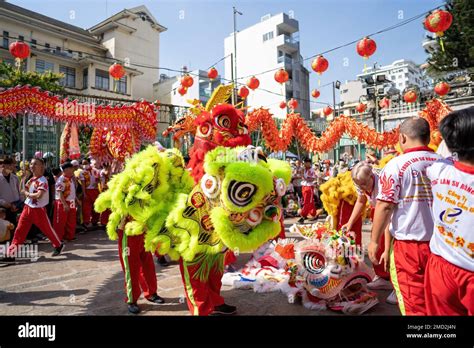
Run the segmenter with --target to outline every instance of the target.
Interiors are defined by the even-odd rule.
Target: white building
[[[220,75],[211,81],[207,75],[207,71],[199,70],[195,70],[188,73],[193,77],[194,81],[193,85],[189,87],[186,94],[182,96],[178,93],[178,88],[180,87],[181,81],[180,83],[181,76],[176,76],[170,77],[166,75],[162,74],[159,81],[153,85],[153,98],[158,100],[163,104],[170,104],[178,106],[185,106],[189,107],[191,105],[186,101],[196,99],[201,101],[204,106],[208,101],[213,91],[221,82]]]
[[[267,15],[261,18],[261,22],[236,33],[237,47],[237,77],[245,77],[272,69],[283,68],[289,73],[290,80],[282,86],[273,79],[276,70],[255,76],[260,80],[260,86],[255,91],[251,91],[246,103],[251,107],[267,107],[275,117],[282,118],[286,116],[287,110],[279,108],[279,104],[292,98],[297,99],[299,105],[296,111],[301,113],[304,118],[310,118],[309,95],[309,72],[302,64],[302,60],[298,38],[299,25],[297,20],[290,18],[285,12],[273,16]],[[225,56],[229,55],[234,52],[234,37],[233,33],[224,40]],[[225,62],[225,80],[232,80],[231,61],[230,56]],[[248,78],[238,80],[238,85],[247,83]]]
[[[153,100],[153,83],[159,79],[158,69],[149,69],[142,66],[159,66],[159,36],[167,29],[159,24],[147,8],[143,6],[123,10],[89,29],[84,29],[0,0],[0,32],[2,39],[0,46],[0,59],[12,63],[13,59],[8,49],[10,43],[18,40],[27,42],[31,50],[30,57],[26,59],[26,70],[42,72],[48,70],[66,75],[62,81],[67,93],[136,100],[142,98]],[[124,63],[126,74],[119,82],[115,91],[114,82],[107,69],[114,63],[114,59]]]
[[[357,78],[363,81],[367,77],[371,77],[375,79],[376,76],[383,75],[389,80],[394,83],[394,87],[398,89],[401,93],[406,88],[410,86],[417,86],[422,90],[430,88],[430,81],[426,77],[422,68],[410,60],[400,59],[393,62],[392,64],[384,66],[367,67],[365,72],[357,75]]]

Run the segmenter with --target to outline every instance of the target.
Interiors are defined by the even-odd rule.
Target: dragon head
[[[249,146],[232,148],[219,147],[211,151],[206,155],[204,164],[205,174],[202,178],[199,185],[209,204],[211,221],[215,231],[224,245],[231,249],[243,252],[254,250],[266,241],[276,236],[280,230],[279,220],[281,212],[279,201],[284,194],[292,171],[286,162],[267,160],[260,147]]]

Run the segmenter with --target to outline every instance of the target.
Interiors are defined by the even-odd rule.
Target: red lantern
[[[189,75],[184,75],[181,79],[181,85],[187,88],[191,87],[192,86],[194,82],[193,78]]]
[[[19,42],[18,41],[11,43],[9,46],[9,50],[12,55],[17,59],[21,59],[20,60],[28,58],[30,53],[30,49],[29,45],[24,42]]]
[[[446,82],[442,81],[444,82],[441,82],[437,83],[434,89],[435,93],[439,95],[439,96],[443,96],[447,94],[450,90],[450,85]]]
[[[249,91],[247,87],[243,86],[239,88],[238,95],[243,99],[244,99],[249,95]]]
[[[328,61],[321,55],[320,55],[313,60],[311,65],[313,70],[319,74],[321,74],[327,70],[329,65]]]
[[[218,71],[213,67],[208,70],[208,78],[212,79],[211,80],[215,79],[218,75]]]
[[[279,106],[281,109],[285,109],[287,107],[287,103],[285,101],[281,101],[283,102],[280,102]]]
[[[260,81],[259,83],[259,79],[254,76],[248,80],[247,85],[250,89],[254,90],[259,87]]]
[[[326,106],[323,110],[323,114],[326,116],[330,116],[328,115],[332,114],[333,110],[330,106]]]
[[[450,12],[443,10],[436,10],[425,18],[424,25],[427,30],[433,33],[435,33],[439,36],[443,36],[445,31],[452,25],[453,18]]]
[[[292,97],[288,103],[288,107],[293,110],[295,110],[298,106],[298,101],[295,99],[293,98]]]
[[[356,107],[356,109],[359,113],[363,113],[367,108],[367,105],[363,103],[359,103]]]
[[[115,80],[119,80],[121,78],[125,75],[125,70],[123,66],[117,63],[115,63],[109,67],[109,73]]]
[[[316,90],[318,89],[313,89],[311,93],[312,97],[317,98],[320,96],[320,91]]]
[[[375,41],[367,37],[365,37],[357,43],[356,49],[358,54],[366,59],[368,59],[371,55],[375,53],[376,49],[376,45]]]
[[[274,77],[277,82],[281,84],[282,84],[288,81],[289,77],[288,72],[282,68],[275,73]]]
[[[177,89],[179,94],[182,96],[184,96],[187,92],[187,87],[186,87],[182,85]]]
[[[404,98],[405,102],[410,103],[414,103],[417,99],[417,95],[415,91],[411,90],[409,91],[408,91],[404,94]]]

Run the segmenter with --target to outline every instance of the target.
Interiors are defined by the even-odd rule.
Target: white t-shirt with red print
[[[63,192],[64,198],[66,201],[70,202],[74,202],[76,198],[76,193],[75,182],[72,177],[68,178],[64,175],[62,175],[57,179],[55,187],[56,190],[55,199],[58,200],[60,199],[60,192]]]
[[[316,174],[315,170],[312,168],[306,169],[308,168],[304,168],[303,176],[303,180],[301,182],[301,186],[309,186],[311,187],[315,185],[315,181],[317,177]]]
[[[41,208],[47,206],[49,202],[49,191],[48,182],[45,176],[39,177],[34,177],[29,180],[25,186],[25,190],[31,194],[35,194],[39,191],[45,191],[39,199],[34,199],[29,197],[25,199],[25,204],[32,208]]]
[[[442,257],[449,262],[461,268],[474,272],[474,166],[468,166],[458,162],[454,162],[451,157],[434,163],[426,172],[431,181],[434,201],[433,206],[434,229],[430,244],[431,252]]]
[[[435,153],[428,147],[417,147],[405,151],[405,153],[389,161],[382,171],[379,180],[379,192],[377,196],[377,200],[390,202],[396,205],[392,217],[389,229],[393,237],[398,240],[425,241],[429,241],[431,237],[433,229],[433,219],[431,213],[431,209],[433,200],[430,181],[426,173],[426,169],[436,161],[443,157]]]
[[[79,180],[87,182],[86,183],[86,189],[97,189],[98,187],[99,178],[100,174],[98,170],[94,168],[90,168],[86,170],[82,170],[79,175]]]

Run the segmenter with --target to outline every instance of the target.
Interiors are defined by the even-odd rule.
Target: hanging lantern
[[[238,95],[243,99],[244,99],[249,95],[249,91],[247,87],[243,86],[239,88]]]
[[[383,99],[379,101],[379,107],[383,109],[386,108],[390,107],[390,100],[387,98],[383,98]]]
[[[218,71],[213,67],[208,70],[208,78],[212,79],[211,80],[215,79],[218,75]]]
[[[329,106],[325,106],[327,107],[323,108],[323,113],[325,117],[326,115],[326,117],[332,114],[333,113],[333,109]]]
[[[375,53],[377,47],[375,41],[367,37],[365,37],[357,43],[356,49],[358,54],[366,59],[367,59],[372,55]]]
[[[329,64],[327,60],[321,55],[320,55],[313,60],[311,65],[313,70],[320,75],[328,69]]]
[[[17,59],[23,60],[24,59],[28,58],[30,53],[30,49],[29,45],[24,42],[18,41],[14,42],[9,45],[9,50],[12,55]]]
[[[181,79],[181,85],[187,88],[191,87],[193,85],[194,81],[193,79],[190,75],[186,74]]]
[[[287,107],[287,103],[285,101],[281,101],[283,102],[280,102],[279,106],[281,109],[285,109]]]
[[[439,96],[443,96],[447,94],[450,90],[450,85],[446,82],[442,81],[442,82],[437,83],[434,89],[435,93],[439,95]]]
[[[121,64],[115,63],[109,67],[109,73],[115,80],[119,80],[120,79],[125,75],[125,71],[124,67]]]
[[[281,68],[275,73],[274,77],[277,82],[281,84],[282,84],[288,81],[289,77],[288,73],[285,69]]]
[[[183,96],[187,93],[187,87],[186,87],[182,85],[177,89],[177,90],[180,95]]]
[[[320,91],[316,89],[313,89],[311,93],[312,97],[316,98],[315,99],[319,97],[320,95]]]
[[[425,18],[424,25],[427,30],[433,33],[440,37],[444,35],[444,32],[452,25],[453,18],[450,12],[443,10],[436,10],[430,14]]]
[[[412,103],[416,102],[417,98],[417,95],[415,91],[411,90],[409,90],[404,94],[404,98],[405,102],[410,103]]]
[[[298,106],[298,101],[296,99],[292,98],[288,101],[288,106],[291,110],[295,110]]]
[[[259,79],[254,76],[248,80],[247,85],[250,89],[254,90],[259,87],[260,81],[259,83]]]
[[[361,103],[360,103],[356,106],[356,110],[360,113],[366,112],[365,111],[367,108],[367,104]]]

